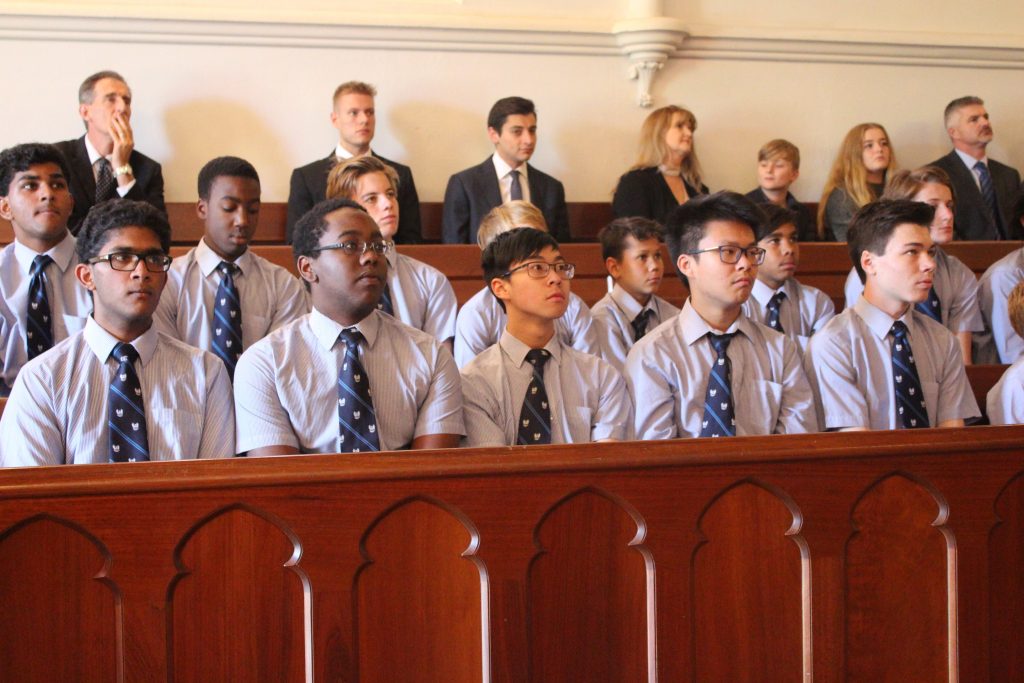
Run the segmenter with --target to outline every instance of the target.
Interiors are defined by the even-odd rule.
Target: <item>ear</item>
[[[613,279],[618,280],[621,275],[622,270],[619,261],[612,257],[608,257],[605,261],[606,270]]]
[[[10,208],[10,204],[9,197],[5,196],[6,197],[0,197],[0,217],[1,217],[8,221],[12,221],[13,215]]]
[[[869,250],[864,250],[861,252],[860,261],[861,267],[866,275],[873,275],[877,272],[874,263],[874,256]]]
[[[680,254],[676,262],[676,266],[679,272],[687,276],[688,280],[692,274],[694,263],[694,257],[687,254]]]
[[[197,203],[196,210],[197,216],[203,221],[207,220],[208,212],[208,201],[204,199],[199,199]]]
[[[510,299],[510,283],[508,280],[501,278],[493,278],[489,284],[491,290],[497,298],[503,301],[506,301]]]
[[[95,284],[93,279],[92,266],[88,264],[78,263],[75,268],[75,274],[76,278],[88,291],[93,292],[95,291]]]
[[[79,105],[79,115],[83,120],[87,120],[90,108],[91,105],[83,103]]]
[[[499,141],[500,137],[500,132],[489,126],[487,130],[488,134],[488,137],[492,144],[496,145]]]
[[[330,120],[333,127],[338,128],[338,121],[339,115],[336,110],[332,109],[330,116]]]
[[[794,182],[798,179],[800,175],[800,171],[799,170],[794,168],[793,171],[793,182]]]
[[[297,260],[297,268],[300,278],[309,283],[315,283],[319,280],[318,276],[315,272],[313,259],[301,254]]]

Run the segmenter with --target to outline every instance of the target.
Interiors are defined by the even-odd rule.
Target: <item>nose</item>
[[[739,259],[735,265],[736,269],[743,271],[750,270],[756,266],[753,260],[746,251],[742,251]]]
[[[934,255],[928,252],[924,252],[921,264],[922,271],[927,272],[931,272],[935,270],[936,266],[936,261]]]
[[[148,279],[151,275],[151,274],[146,265],[144,258],[140,258],[136,266],[131,273],[132,279]]]

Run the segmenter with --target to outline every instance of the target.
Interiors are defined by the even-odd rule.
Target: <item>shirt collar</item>
[[[85,145],[89,160],[91,166],[95,166],[96,162],[101,158],[104,158],[93,145],[87,135],[84,136]]]
[[[496,150],[492,156],[492,161],[499,179],[504,178],[512,169],[512,167],[506,163]],[[517,170],[521,173],[522,177],[521,181],[528,181],[528,175],[527,171],[528,163],[523,163]]]
[[[339,142],[336,146],[335,153],[335,157],[339,162],[348,160],[354,156],[346,149]],[[372,156],[373,154],[372,148],[367,152],[366,156]]]
[[[195,249],[195,259],[199,266],[204,277],[209,277],[225,259],[223,259],[212,250],[205,241],[205,237],[201,238]],[[251,263],[251,255],[248,249],[233,262],[240,269],[240,274],[244,274],[248,269]]]
[[[680,327],[685,345],[691,346],[709,333],[715,334],[742,333],[749,338],[752,337],[752,322],[741,312],[737,318],[725,332],[714,329],[705,321],[693,307],[688,297],[678,317],[677,323]]]
[[[653,295],[645,306],[642,307],[636,299],[618,284],[615,284],[610,294],[611,299],[623,312],[631,323],[643,310],[652,310],[657,317],[658,311],[654,305],[655,299]]]
[[[509,357],[517,367],[521,367],[526,360],[526,355],[532,348],[521,341],[510,333],[506,329],[504,329],[498,343],[503,353]],[[556,364],[560,363],[561,346],[556,332],[544,347],[551,354],[551,358]]]
[[[864,321],[875,336],[883,341],[888,336],[895,321],[891,316],[869,302],[862,294],[854,304],[854,310]],[[914,306],[910,306],[905,314],[899,318],[907,326],[910,336],[913,336],[914,325],[912,312]]]
[[[63,240],[44,254],[49,255],[61,270],[65,272],[71,263],[75,253],[76,239],[68,232]],[[30,271],[31,265],[38,253],[19,241],[15,240],[14,245],[14,252],[16,260],[22,273],[26,276]]]
[[[87,319],[83,334],[86,342],[101,363],[106,362],[114,348],[120,341],[112,335],[93,319],[91,314]],[[140,362],[143,367],[152,359],[155,353],[159,334],[155,326],[151,325],[149,329],[141,335],[130,342],[140,356]]]
[[[988,163],[987,155],[983,155],[982,159],[976,159],[970,155],[958,149],[954,148],[954,150],[965,165],[969,169],[973,172],[974,168],[978,161],[982,161],[987,167]]]
[[[755,279],[751,294],[754,299],[763,306],[766,306],[771,298],[779,291],[786,291],[786,282],[777,291],[771,288],[759,279]]]
[[[326,350],[331,350],[335,345],[342,330],[354,327],[363,335],[366,340],[368,348],[373,348],[379,332],[381,323],[380,313],[376,310],[355,325],[345,326],[328,317],[313,307],[309,319],[309,324],[312,331],[319,344]]]

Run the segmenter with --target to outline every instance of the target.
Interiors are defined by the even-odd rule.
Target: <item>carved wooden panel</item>
[[[990,653],[992,670],[1003,672],[1004,676],[992,680],[1019,681],[1024,680],[1024,477],[1016,477],[1005,489],[998,498],[995,508],[1000,521],[991,535],[989,566],[991,571],[990,594],[991,642]]]
[[[570,496],[544,517],[535,536],[540,552],[530,568],[528,602],[531,649],[531,681],[642,681],[648,679],[649,646],[648,623],[653,620],[653,595],[648,594],[648,586],[653,587],[653,566],[648,568],[646,551],[641,547],[643,532],[637,521],[621,504],[590,489]],[[580,644],[570,648],[564,646],[569,642]]]

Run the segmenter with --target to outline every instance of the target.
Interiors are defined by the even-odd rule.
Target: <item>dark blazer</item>
[[[674,195],[657,167],[633,169],[621,176],[615,190],[612,202],[613,214],[616,218],[638,216],[664,223],[668,213],[679,205]],[[690,198],[708,193],[708,187],[702,184],[699,191],[684,180],[684,185]]]
[[[325,199],[328,173],[338,161],[333,151],[328,157],[316,161],[294,170],[291,177],[287,211],[286,242],[292,244],[292,233],[296,222],[317,203]],[[422,241],[420,209],[418,196],[410,167],[373,154],[376,158],[396,171],[399,181],[397,197],[399,208],[399,226],[393,239],[398,244],[415,244]]]
[[[973,175],[954,150],[931,164],[943,169],[950,177],[955,191],[954,235],[957,240],[973,240],[1024,239],[1020,225],[1011,225],[1014,198],[1021,183],[1020,175],[1017,170],[988,158],[988,166],[1002,217],[1002,225],[1008,234],[1000,236],[993,222],[988,208]]]
[[[796,214],[796,222],[797,234],[799,242],[812,242],[819,241],[816,226],[816,221],[807,206],[797,200],[791,193],[787,192],[786,203],[786,208]],[[744,196],[759,204],[767,204],[772,203],[759,186]]]
[[[499,181],[490,155],[484,162],[450,176],[445,194],[443,210],[443,243],[476,243],[479,223],[490,210],[502,203]],[[528,169],[530,200],[543,214],[550,233],[560,242],[571,241],[564,187],[562,183],[531,165]]]
[[[96,184],[92,166],[90,162],[83,134],[81,138],[55,143],[67,161],[71,175],[69,182],[69,188],[74,199],[74,206],[68,225],[72,234],[77,234],[88,211],[95,203]],[[124,198],[147,202],[166,214],[166,208],[164,200],[164,183],[160,163],[133,149],[128,162],[132,167],[135,183]]]

